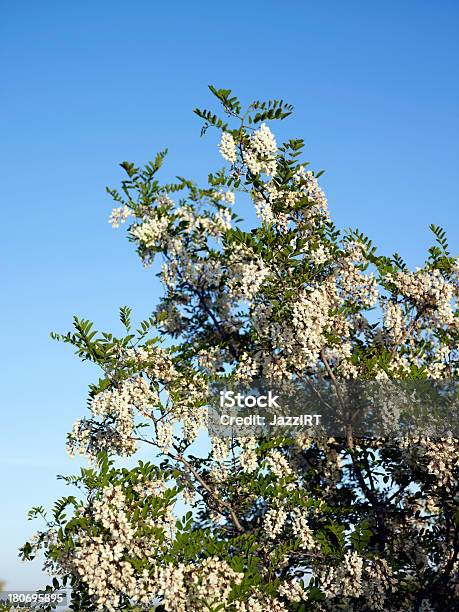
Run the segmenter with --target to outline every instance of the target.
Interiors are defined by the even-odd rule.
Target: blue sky
[[[1,80],[0,115],[1,119],[0,162],[3,237],[0,245],[2,282],[1,323],[2,418],[0,460],[2,502],[0,506],[0,576],[12,588],[28,589],[43,585],[39,564],[23,565],[17,561],[17,548],[34,529],[24,516],[31,505],[46,504],[64,491],[55,474],[72,472],[77,466],[65,454],[65,435],[76,418],[84,413],[87,385],[97,373],[77,361],[68,347],[50,341],[50,330],[67,331],[74,313],[91,318],[104,328],[117,330],[117,308],[126,303],[133,307],[139,318],[150,313],[158,296],[152,272],[143,269],[129,244],[106,223],[111,206],[104,186],[116,186],[122,176],[117,164],[126,159],[142,163],[167,146],[171,153],[163,176],[166,181],[178,174],[204,180],[209,169],[220,167],[215,135],[199,138],[200,123],[191,110],[212,103],[207,84],[231,88],[244,99],[283,97],[296,106],[296,114],[282,126],[282,135],[306,139],[306,155],[314,168],[327,170],[322,180],[335,221],[340,227],[359,226],[388,254],[398,249],[412,265],[421,264],[430,239],[428,226],[431,222],[447,227],[453,252],[458,253],[458,81],[457,77],[459,6],[455,0],[387,2],[348,1],[234,2],[225,5],[203,0],[199,3],[131,1],[28,2],[2,3],[0,30]]]

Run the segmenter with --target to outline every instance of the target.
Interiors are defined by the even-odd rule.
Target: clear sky
[[[116,186],[122,176],[117,164],[126,159],[142,163],[167,145],[171,154],[163,177],[167,180],[178,174],[203,180],[209,169],[221,167],[214,134],[200,140],[200,124],[191,109],[213,103],[206,84],[231,88],[245,100],[282,97],[296,106],[296,114],[282,126],[282,135],[305,138],[307,156],[314,168],[327,170],[322,180],[335,221],[340,227],[357,226],[372,237],[385,254],[399,250],[413,266],[421,263],[430,240],[429,223],[446,226],[454,253],[459,252],[458,227],[458,89],[459,5],[458,0],[312,1],[165,2],[108,0],[69,2],[0,1],[1,104],[0,164],[3,235],[1,242],[1,350],[0,539],[0,576],[12,588],[28,589],[43,585],[39,564],[23,565],[17,561],[17,549],[35,527],[25,519],[29,506],[48,503],[64,491],[55,474],[73,472],[77,466],[65,454],[65,435],[77,417],[85,413],[86,385],[96,377],[93,369],[78,362],[68,347],[50,341],[49,330],[67,331],[74,313],[91,318],[106,329],[117,330],[117,308],[124,303],[133,306],[139,318],[150,313],[157,300],[157,288],[151,271],[143,270],[129,243],[106,223],[111,204],[104,191],[106,185]]]

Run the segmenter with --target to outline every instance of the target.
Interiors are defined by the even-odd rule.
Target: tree
[[[223,108],[223,118],[206,109],[194,111],[204,120],[203,135],[210,127],[221,131],[220,152],[228,166],[210,175],[205,188],[180,177],[175,184],[160,184],[158,176],[165,152],[141,169],[127,162],[121,164],[126,174],[120,190],[108,189],[116,203],[110,221],[116,227],[130,220],[128,235],[144,264],[151,267],[159,255],[163,263],[158,273],[164,292],[154,313],[134,330],[129,307],[120,309],[123,336],[96,332],[91,321],[74,318],[74,332],[53,336],[74,346],[79,357],[100,365],[104,376],[89,388],[89,416],[77,421],[68,438],[68,452],[86,454],[93,463],[67,482],[80,488],[80,494],[59,499],[49,517],[41,507],[31,512],[45,516],[46,529],[20,551],[29,560],[41,549],[58,586],[72,584],[74,610],[164,609],[169,611],[208,610],[456,610],[458,587],[458,439],[454,436],[360,436],[348,425],[343,435],[213,436],[209,455],[195,456],[193,444],[206,422],[209,384],[251,384],[257,380],[310,384],[322,380],[346,407],[347,384],[354,381],[375,382],[387,388],[402,381],[450,382],[457,378],[459,331],[457,309],[459,262],[450,255],[444,231],[432,225],[436,241],[423,268],[411,272],[399,255],[384,257],[360,231],[339,232],[331,220],[318,176],[300,161],[304,141],[294,138],[279,146],[266,122],[285,119],[294,109],[281,100],[251,103],[246,110],[230,90],[210,88]],[[141,444],[152,446],[152,463],[139,462],[134,469],[116,467],[113,458],[133,455]],[[235,196],[254,205],[259,222],[249,230],[235,212]],[[178,521],[172,509],[181,496],[191,509]]]

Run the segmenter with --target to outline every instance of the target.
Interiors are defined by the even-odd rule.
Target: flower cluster
[[[228,289],[230,298],[234,300],[250,300],[259,291],[263,284],[270,277],[270,271],[261,258],[250,251],[242,245],[238,245],[232,250],[228,260]]]
[[[90,457],[95,457],[100,449],[112,449],[121,454],[131,455],[137,449],[133,436],[135,410],[146,416],[150,414],[153,406],[158,405],[159,399],[157,393],[151,390],[149,383],[143,378],[137,377],[123,381],[118,388],[106,390],[96,395],[91,404],[90,409],[93,415],[107,421],[107,427],[98,424],[92,425],[91,421],[85,420],[78,420],[69,436],[67,449],[70,455],[74,455],[74,453],[85,454]]]
[[[362,580],[363,588],[363,596],[367,610],[382,611],[386,610],[386,601],[388,596],[395,591],[396,583],[392,570],[385,559],[376,559],[368,562],[365,566]]]
[[[402,271],[395,274],[388,274],[386,278],[393,283],[399,292],[405,297],[413,301],[421,313],[429,316],[432,321],[442,325],[451,325],[454,321],[454,313],[452,307],[452,301],[456,291],[456,287],[451,283],[445,280],[438,269],[432,270],[419,270],[415,272],[408,272]]]
[[[273,507],[269,508],[264,517],[263,527],[266,534],[267,538],[272,539],[276,539],[281,533],[288,517],[287,513],[282,507],[271,506]]]
[[[321,587],[328,598],[334,598],[338,596],[349,597],[359,597],[362,593],[362,579],[363,561],[356,551],[349,551],[345,553],[343,561],[339,566],[323,569],[320,574]]]
[[[309,551],[317,549],[317,543],[313,536],[313,532],[309,525],[309,514],[303,509],[298,509],[292,513],[291,517],[292,525],[292,531],[295,537],[299,538],[302,548]]]
[[[266,458],[266,462],[270,470],[273,474],[279,478],[284,478],[289,476],[293,473],[292,470],[284,456],[278,451],[273,450],[268,454]]]
[[[131,561],[132,557],[154,560],[154,549],[161,541],[157,534],[161,533],[170,539],[174,531],[175,520],[169,508],[161,517],[150,519],[151,525],[147,535],[140,538],[133,522],[133,509],[120,485],[103,488],[102,495],[86,508],[80,508],[80,517],[89,517],[102,528],[97,534],[81,530],[77,537],[75,551],[71,558],[67,560],[68,570],[79,578],[87,587],[89,595],[94,597],[98,609],[114,612],[120,608],[121,602],[127,597],[140,602],[151,602],[158,593],[158,587],[145,579],[145,575],[139,575]],[[157,496],[165,492],[163,483],[145,481],[139,484],[135,488],[141,499],[149,495]]]
[[[389,300],[382,300],[382,306],[384,314],[384,318],[383,322],[386,333],[386,336],[389,341],[396,344],[402,337],[406,329],[406,322],[402,308],[399,304]]]
[[[230,133],[226,132],[222,132],[219,148],[220,153],[225,160],[232,164],[236,163],[237,156],[236,145],[233,137]]]
[[[269,610],[271,612],[287,612],[287,609],[280,599],[271,596],[263,593],[258,588],[254,588],[247,601],[234,601],[234,608],[235,612],[265,612]]]
[[[118,228],[121,224],[125,223],[131,214],[132,214],[130,209],[127,205],[122,207],[114,208],[111,213],[109,218],[109,222],[113,228]]]
[[[241,446],[241,450],[239,459],[241,468],[245,471],[249,473],[253,472],[259,468],[258,458],[256,452],[257,442],[254,437],[246,437],[241,439],[240,437],[239,442]]]
[[[248,144],[244,149],[244,161],[252,174],[256,175],[263,173],[271,176],[276,173],[276,161],[275,157],[277,152],[277,144],[274,136],[266,124],[262,124],[259,129],[253,132],[249,139]]]
[[[188,610],[198,610],[211,609],[217,605],[222,606],[225,610],[233,586],[239,584],[242,579],[243,574],[234,571],[227,562],[211,557],[204,560],[198,565],[187,565],[182,564],[178,566],[168,565],[157,569],[155,577],[158,585],[158,592],[168,612],[188,612]]]
[[[157,216],[152,216],[140,224],[136,224],[130,228],[130,232],[133,238],[137,240],[144,245],[147,249],[155,247],[159,241],[163,240],[166,234],[169,223],[169,219],[165,216],[161,217]]]

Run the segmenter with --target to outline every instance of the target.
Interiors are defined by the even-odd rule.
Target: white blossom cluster
[[[158,404],[159,398],[156,392],[151,391],[149,384],[142,376],[123,381],[118,388],[105,390],[97,394],[92,401],[90,409],[94,417],[100,417],[111,420],[106,428],[101,424],[92,425],[89,420],[78,420],[69,436],[67,450],[72,457],[76,452],[93,458],[101,448],[116,450],[117,453],[128,455],[136,451],[136,442],[132,439],[134,427],[134,418],[135,410],[144,415],[148,415],[152,407]]]
[[[346,551],[343,561],[339,566],[320,569],[319,577],[321,584],[321,588],[328,598],[333,598],[337,596],[350,597],[359,597],[362,593],[362,579],[363,561],[356,551]]]
[[[269,468],[270,472],[274,475],[279,478],[284,478],[294,474],[288,462],[281,452],[275,450],[271,450],[268,454],[266,458],[266,463]]]
[[[390,300],[382,299],[381,301],[384,315],[383,318],[383,324],[386,332],[386,336],[391,343],[397,343],[403,336],[405,332],[407,323],[401,305]]]
[[[235,380],[240,381],[246,381],[250,380],[254,377],[259,373],[259,364],[247,353],[243,353],[240,358],[238,363],[233,373]]]
[[[428,473],[436,477],[438,487],[444,487],[452,489],[457,481],[457,472],[459,468],[459,440],[451,436],[437,439],[431,439],[426,437],[414,438],[406,438],[401,441],[401,445],[406,449],[406,454],[410,463],[419,467],[424,466]]]
[[[377,302],[379,293],[376,280],[373,273],[368,274],[364,274],[349,258],[345,258],[342,262],[339,279],[339,285],[343,299],[352,303],[360,305],[366,308],[372,308]]]
[[[292,221],[296,224],[296,229],[300,235],[308,238],[311,234],[311,230],[316,222],[322,223],[328,219],[328,203],[324,194],[312,172],[307,172],[300,166],[294,177],[293,187],[281,187],[275,180],[270,180],[264,184],[263,190],[254,192],[253,197],[255,209],[258,217],[265,223],[274,225],[282,232],[286,232],[289,228]],[[318,262],[326,256],[326,251],[323,246],[315,256]],[[284,212],[274,212],[276,204],[280,204],[287,210]],[[300,209],[297,208],[300,202],[304,202]]]
[[[181,206],[176,212],[178,220],[186,223],[186,228],[185,232],[189,234],[193,232],[203,235],[217,237],[221,235],[231,228],[231,212],[226,208],[219,208],[217,212],[212,215],[197,215],[191,206]],[[230,200],[235,201],[230,196]]]
[[[155,445],[165,453],[171,448],[176,425],[180,424],[182,429],[182,437],[190,443],[194,441],[197,436],[200,429],[206,425],[207,421],[207,409],[203,404],[203,400],[206,389],[205,382],[201,379],[196,377],[193,379],[188,379],[182,383],[186,386],[179,384],[171,388],[173,392],[173,400],[169,399],[167,411],[160,418],[156,419],[154,425],[156,434]]]
[[[289,602],[294,603],[299,603],[303,601],[307,601],[307,594],[303,586],[299,580],[283,581],[279,588],[279,594],[286,598]]]
[[[220,153],[225,160],[232,164],[236,163],[237,155],[236,144],[232,135],[228,132],[222,132],[219,148]]]
[[[132,512],[121,485],[105,487],[100,498],[95,500],[86,510],[82,509],[82,513],[89,512],[92,517],[104,530],[106,535],[101,532],[97,535],[82,531],[75,550],[69,562],[69,569],[87,584],[89,595],[94,597],[97,609],[113,612],[119,609],[122,597],[128,597],[135,601],[144,602],[150,601],[158,594],[149,580],[145,580],[145,576],[139,576],[129,559],[133,557],[144,558],[153,561],[159,542],[153,530],[150,536],[139,539],[129,516]],[[175,519],[169,509],[163,516],[150,519],[152,527],[165,533],[168,538],[172,537]],[[145,482],[137,486],[137,491],[145,495],[160,495],[164,490],[164,486],[160,483]]]
[[[122,207],[118,207],[113,209],[109,218],[109,222],[113,228],[118,228],[122,224],[126,222],[129,217],[132,213],[128,206],[126,205]]]
[[[152,248],[165,238],[169,224],[169,220],[167,216],[150,215],[143,223],[133,225],[130,229],[131,235],[147,248]]]
[[[382,611],[387,610],[387,596],[396,591],[396,581],[393,575],[393,571],[385,559],[374,559],[365,564],[362,583],[363,589],[362,595],[367,610]]]
[[[299,538],[302,548],[309,551],[317,549],[318,545],[315,539],[314,539],[312,530],[309,525],[309,516],[306,510],[301,508],[291,512],[292,531],[295,537]]]
[[[235,202],[235,193],[232,191],[227,191],[219,190],[221,191],[216,191],[213,195],[216,200],[219,201],[224,202],[232,206]]]
[[[215,460],[219,463],[223,463],[227,459],[229,452],[229,443],[227,439],[216,437],[211,437],[212,449],[212,454]]]
[[[239,300],[243,299],[249,300],[255,296],[262,286],[265,281],[270,277],[270,271],[261,258],[253,253],[243,245],[238,245],[232,250],[228,260],[228,274],[229,276],[227,285],[230,299]]]
[[[307,252],[309,260],[317,266],[324,264],[331,259],[331,254],[328,248],[322,244],[318,244],[311,248],[308,248]]]
[[[254,131],[250,137],[247,146],[244,147],[243,155],[244,161],[251,173],[255,175],[262,173],[271,176],[275,174],[277,163],[275,158],[277,153],[277,144],[274,136],[269,128],[266,124],[262,124],[259,129]]]
[[[180,382],[180,386],[179,393],[174,401],[173,410],[171,417],[172,422],[179,422],[182,426],[182,437],[190,443],[194,441],[198,434],[199,430],[207,425],[207,418],[208,414],[207,409],[204,403],[207,391],[206,380],[197,376],[194,376]]]
[[[272,205],[269,199],[268,199],[262,194],[254,194],[254,205],[257,216],[259,218],[267,225],[274,224],[284,228],[288,225],[288,221],[287,223],[284,216],[276,215],[274,214]]]
[[[450,325],[454,323],[454,313],[452,307],[452,301],[457,291],[455,285],[446,281],[441,275],[439,270],[436,269],[432,270],[420,270],[413,272],[408,272],[402,271],[392,275],[387,275],[387,280],[392,281],[402,295],[414,301],[421,312],[432,320],[440,325]]]
[[[139,368],[141,368],[150,378],[157,379],[164,383],[172,383],[177,379],[178,373],[174,365],[170,354],[168,350],[157,346],[148,345],[146,346],[137,346],[134,348],[126,348],[123,352],[121,365],[125,365],[131,361]]]
[[[319,185],[317,180],[311,171],[306,171],[302,165],[295,173],[294,180],[298,188],[299,197],[306,197],[315,207],[313,211],[314,213],[324,215],[326,219],[328,216],[328,203],[325,194]]]
[[[301,292],[293,305],[291,327],[286,324],[281,331],[280,337],[276,337],[277,344],[285,347],[286,351],[291,354],[291,358],[295,366],[299,370],[315,366],[319,358],[319,352],[326,343],[324,335],[325,330],[331,327],[331,318],[330,313],[333,305],[337,303],[336,286],[332,281],[328,281],[322,286]]]
[[[331,278],[326,280],[321,286],[302,289],[295,296],[295,300],[289,305],[290,313],[286,313],[282,320],[272,320],[271,306],[261,303],[253,307],[251,315],[252,322],[262,345],[271,345],[272,351],[260,350],[250,355],[242,355],[235,372],[236,379],[248,379],[262,372],[268,378],[277,379],[290,378],[292,371],[301,372],[307,368],[316,367],[320,357],[320,351],[326,344],[325,332],[335,328],[335,321],[339,319],[331,313],[337,302],[337,292],[335,280]],[[342,357],[347,357],[346,344],[342,344],[334,352]]]
[[[119,432],[115,426],[111,424],[99,424],[87,419],[77,419],[68,437],[66,448],[70,457],[74,458],[76,454],[85,456],[90,460],[95,460],[98,454],[102,450],[127,456],[134,454],[137,449],[137,444],[134,439]]]
[[[155,579],[159,594],[165,607],[168,612],[187,612],[197,610],[213,609],[214,606],[220,605],[223,609],[227,609],[227,602],[233,586],[241,582],[243,574],[234,571],[226,562],[214,557],[204,559],[200,565],[188,565],[180,564],[179,566],[167,565],[156,569]]]
[[[256,438],[252,437],[244,437],[239,439],[241,450],[239,458],[240,466],[244,471],[249,473],[253,472],[259,468],[258,458],[256,453],[257,443]]]
[[[161,275],[161,280],[169,291],[172,292],[180,285],[186,285],[193,288],[196,291],[205,291],[210,287],[214,287],[219,285],[223,276],[224,268],[222,262],[215,257],[203,258],[192,257],[192,253],[180,239],[170,239],[167,244],[167,259],[163,265]]]
[[[161,421],[156,424],[156,444],[160,450],[164,452],[168,451],[172,445],[173,438],[174,432],[174,425],[169,421]]]
[[[198,361],[199,365],[207,371],[212,372],[216,372],[220,370],[225,362],[225,353],[218,347],[209,347],[211,348],[200,351],[198,355]]]
[[[256,587],[251,590],[253,591],[248,600],[244,602],[240,601],[235,601],[233,605],[235,612],[288,612],[288,611],[284,604],[278,599],[263,593]]]
[[[277,538],[281,533],[288,518],[288,514],[281,506],[277,506],[273,505],[267,511],[264,516],[263,525],[263,530],[267,538],[273,540]]]

